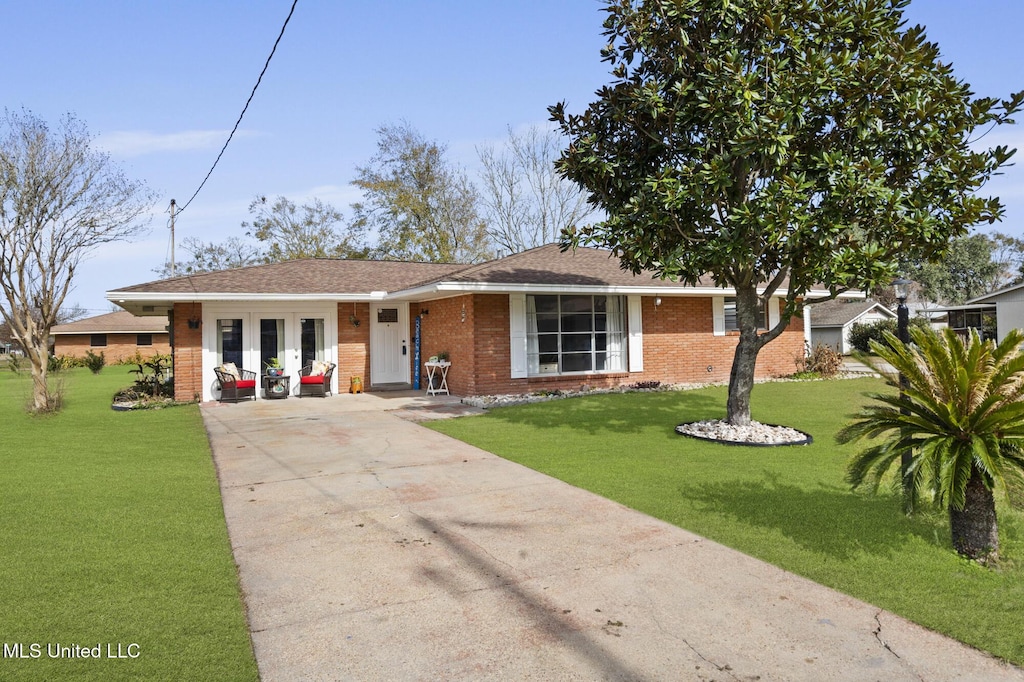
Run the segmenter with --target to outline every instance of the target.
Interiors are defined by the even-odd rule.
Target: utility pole
[[[172,278],[175,276],[175,215],[176,201],[172,198],[170,202],[170,274]]]

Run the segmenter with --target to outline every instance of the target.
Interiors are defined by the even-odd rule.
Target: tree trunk
[[[957,552],[969,558],[984,561],[995,561],[998,557],[999,540],[994,497],[992,490],[986,486],[982,474],[976,466],[972,465],[971,476],[967,484],[965,504],[963,510],[957,510],[950,506],[950,520],[953,545]]]
[[[732,425],[743,426],[750,424],[750,399],[754,383],[756,362],[758,353],[763,344],[758,337],[758,330],[763,318],[760,304],[755,287],[737,288],[736,304],[737,320],[740,334],[731,369],[727,405],[727,421]]]
[[[49,390],[47,377],[48,365],[48,352],[41,352],[36,348],[24,347],[30,362],[33,382],[32,403],[32,412],[46,412],[51,410],[51,398]]]

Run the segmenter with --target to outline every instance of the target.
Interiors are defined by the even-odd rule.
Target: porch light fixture
[[[900,303],[900,305],[905,305],[909,295],[909,287],[912,282],[901,277],[892,282],[894,290],[895,296]]]
[[[654,302],[655,306],[657,307],[661,305],[662,301],[661,297],[655,297]]]

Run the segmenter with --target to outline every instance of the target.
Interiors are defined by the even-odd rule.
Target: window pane
[[[592,330],[593,317],[589,314],[576,314],[572,315],[563,315],[561,319],[561,330],[563,333],[582,332],[588,332]]]
[[[594,358],[595,364],[595,369],[598,371],[603,371],[609,369],[607,365],[607,354],[600,352],[596,353]]]
[[[242,319],[217,319],[218,335],[218,346],[220,364],[229,363],[234,363],[238,368],[242,368],[242,349],[243,345],[242,334]]]
[[[558,313],[558,296],[534,296],[535,308],[537,313]]]
[[[542,334],[538,336],[538,351],[541,353],[557,353],[559,349],[558,346],[558,334]]]
[[[283,362],[284,350],[284,319],[260,319],[260,340],[261,370],[266,367],[271,358],[277,358]]]
[[[573,354],[562,354],[562,372],[576,372],[589,371],[593,369],[592,364],[592,357],[590,353],[582,354],[571,353]]]
[[[137,346],[152,346],[152,334],[137,334]]]
[[[550,313],[546,314],[537,314],[537,332],[552,332],[557,333],[559,330],[559,318],[557,313]]]
[[[725,297],[724,302],[724,327],[726,331],[737,330],[738,326],[736,315],[736,301],[735,297]]]
[[[593,312],[593,297],[589,296],[561,296],[561,313],[568,313]]]
[[[562,337],[562,352],[589,352],[592,348],[593,336],[589,334],[564,334]]]
[[[301,362],[303,367],[310,364],[314,361],[324,361],[324,320],[320,318],[304,318],[300,320],[301,337],[300,341],[301,351]]]
[[[90,337],[90,347],[105,347],[107,344],[107,334],[92,334]]]

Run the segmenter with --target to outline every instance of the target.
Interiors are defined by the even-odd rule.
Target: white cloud
[[[116,131],[98,136],[96,145],[116,157],[132,157],[161,152],[179,152],[214,149],[223,145],[231,131],[225,130],[196,130],[171,133],[155,133],[147,131]],[[257,135],[257,132],[239,131],[235,133],[235,138]]]

